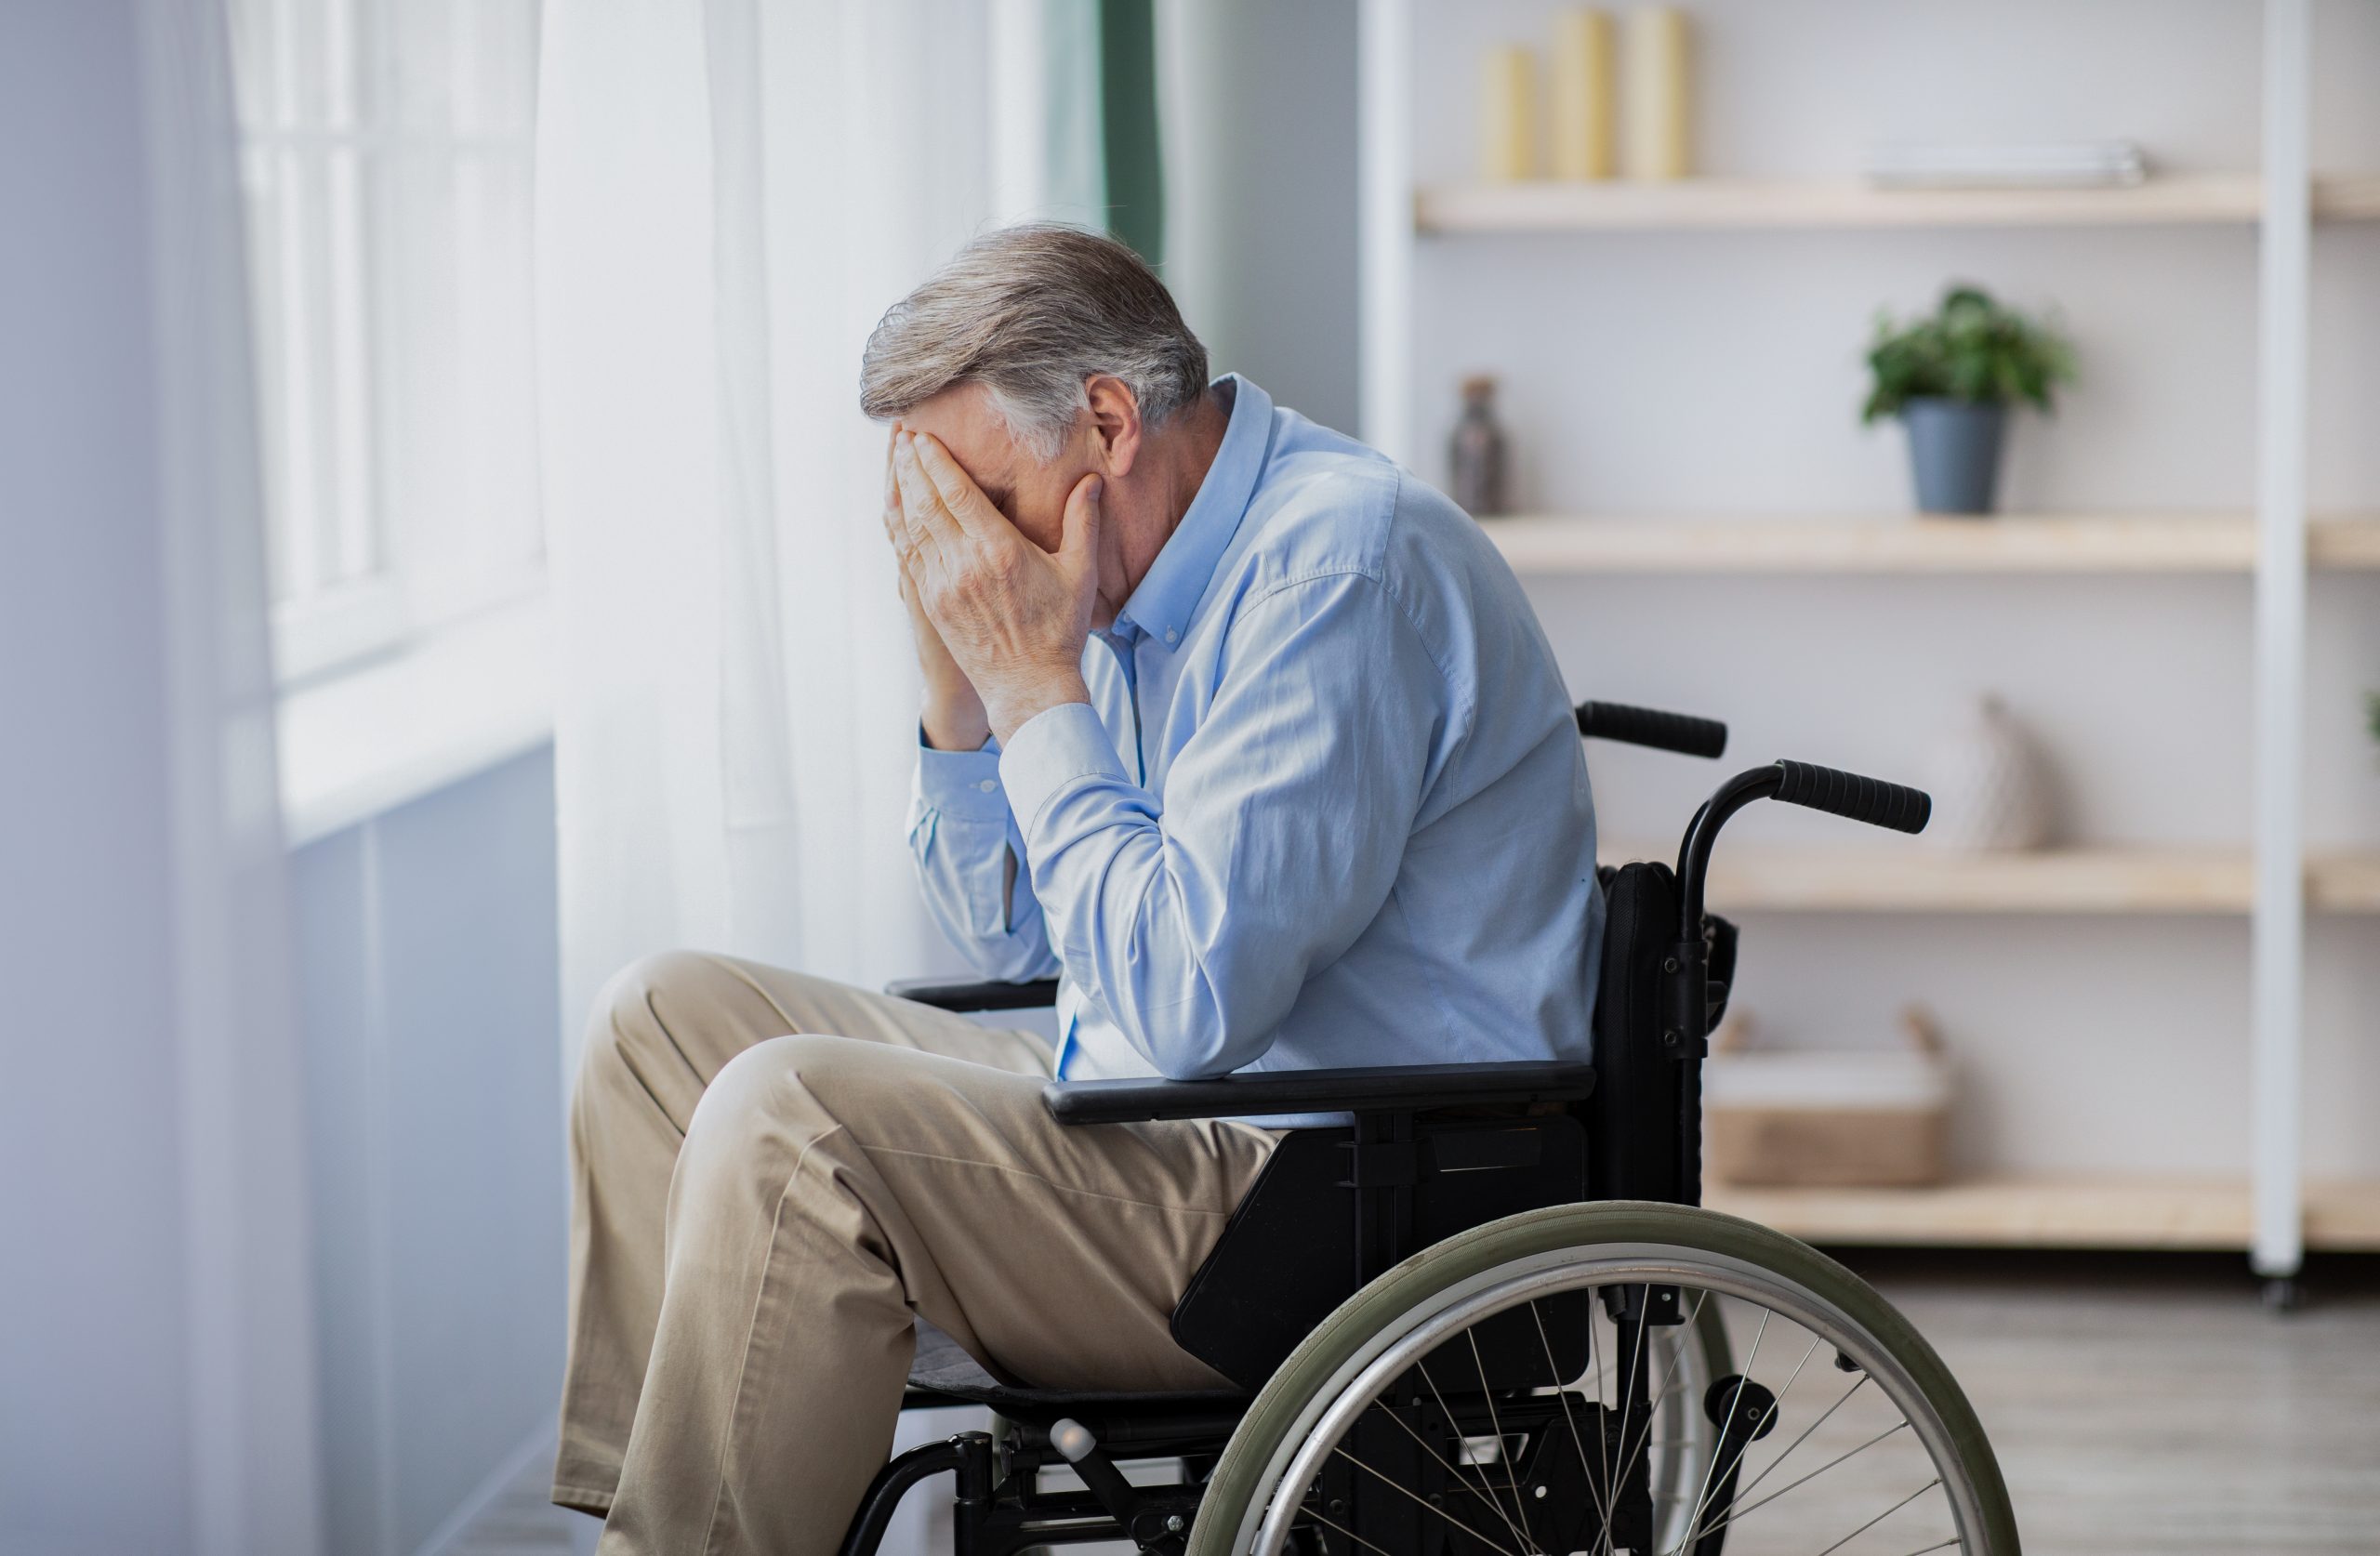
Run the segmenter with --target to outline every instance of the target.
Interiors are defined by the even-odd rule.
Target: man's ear
[[[1086,381],[1085,392],[1096,449],[1106,477],[1118,478],[1128,475],[1137,456],[1144,431],[1142,415],[1132,389],[1119,378],[1110,375],[1094,375]]]

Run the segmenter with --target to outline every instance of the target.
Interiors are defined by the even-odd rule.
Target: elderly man
[[[831,1552],[888,1447],[920,1315],[1000,1376],[1051,1388],[1184,1390],[1221,1382],[1170,1338],[1169,1314],[1277,1138],[1230,1121],[1060,1128],[1041,1107],[1048,1078],[1584,1057],[1601,918],[1588,783],[1554,659],[1514,579],[1467,517],[1387,459],[1275,404],[1245,378],[1208,379],[1207,356],[1157,279],[1120,244],[1065,227],[1020,226],[984,236],[886,315],[866,349],[861,405],[891,429],[884,517],[914,625],[925,691],[910,843],[934,916],[985,975],[1062,977],[1058,1045],[800,974],[718,956],[672,953],[623,973],[596,1013],[575,1102],[572,1334],[555,1499],[608,1515],[603,1552]]]

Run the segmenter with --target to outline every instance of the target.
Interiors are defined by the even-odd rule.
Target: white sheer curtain
[[[0,719],[9,755],[0,782],[0,972],[11,1000],[0,1052],[0,1549],[231,1556],[311,1556],[321,1541],[301,1074],[293,1008],[231,100],[220,14],[187,0],[77,0],[73,6],[0,6],[0,202],[12,224],[0,256],[0,520],[12,564],[0,572]]]
[[[878,518],[883,445],[855,407],[860,350],[884,308],[997,215],[1078,206],[1086,181],[1079,116],[1037,112],[1051,76],[1078,72],[1087,48],[1059,59],[996,95],[997,59],[1045,59],[1051,0],[547,0],[543,28],[538,148],[538,282],[544,485],[558,640],[556,762],[567,1069],[575,1068],[576,1022],[604,978],[637,955],[684,943],[741,954],[866,984],[954,965],[918,902],[904,837],[918,711],[914,661]],[[887,1550],[946,1547],[923,1502],[905,1512]],[[903,1444],[956,1428],[912,1418]]]
[[[155,364],[171,843],[169,880],[188,1275],[193,1550],[211,1556],[318,1549],[320,1521],[302,1080],[274,745],[274,705],[231,86],[222,20],[207,6],[145,0],[137,8],[143,47],[155,310]]]
[[[641,952],[694,943],[864,982],[950,963],[919,911],[903,841],[916,712],[914,666],[877,516],[882,446],[855,406],[859,352],[879,312],[989,218],[988,7],[975,0],[549,0],[540,81],[538,270],[544,468],[561,672],[557,745],[565,1000],[575,1021],[608,973]]]

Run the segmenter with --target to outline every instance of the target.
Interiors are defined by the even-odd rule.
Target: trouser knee
[[[876,1044],[835,1035],[795,1035],[760,1041],[730,1060],[707,1086],[689,1125],[689,1140],[698,1135],[734,1149],[763,1138],[806,1140],[840,1126],[838,1103],[870,1083],[879,1057]]]
[[[698,951],[672,950],[641,956],[617,972],[599,992],[588,1016],[579,1062],[579,1085],[583,1090],[592,1075],[625,1066],[629,1072],[642,1073],[664,1048],[672,1047],[665,1010],[692,1004],[687,996],[726,976],[717,959]]]

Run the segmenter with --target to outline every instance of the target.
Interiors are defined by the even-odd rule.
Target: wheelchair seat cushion
[[[909,1376],[904,1408],[929,1407],[959,1402],[979,1404],[998,1411],[1035,1417],[1067,1415],[1078,1405],[1112,1404],[1124,1402],[1148,1405],[1240,1403],[1249,1397],[1236,1391],[1224,1390],[1172,1393],[1032,1389],[1006,1384],[997,1379],[950,1337],[921,1318],[916,1321],[917,1348]]]

